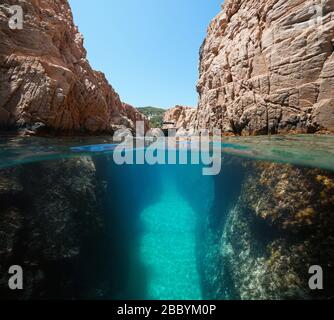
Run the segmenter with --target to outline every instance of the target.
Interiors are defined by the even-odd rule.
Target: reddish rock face
[[[194,124],[196,120],[197,111],[195,108],[189,107],[179,106],[175,106],[175,107],[166,111],[164,115],[163,121],[164,125],[163,124],[163,129],[167,129],[174,128],[182,132],[193,129]]]
[[[10,16],[9,6],[18,4],[16,0],[6,0],[0,2],[0,127],[4,128],[32,126],[36,123],[43,123],[46,127],[59,132],[86,132],[90,133],[105,132],[111,132],[120,127],[132,127],[132,122],[128,118],[118,95],[108,83],[105,77],[102,73],[92,70],[86,58],[86,52],[83,46],[83,38],[74,24],[72,14],[67,0],[33,0],[20,2],[24,13],[24,25],[22,30],[11,30],[8,25]]]
[[[144,124],[144,129],[146,133],[150,128],[149,120],[141,113],[134,107],[128,104],[124,103],[121,105],[123,105],[124,111],[130,121],[130,127],[132,128],[136,128],[136,122],[143,122]]]
[[[200,74],[198,89],[200,96],[198,115],[196,126],[200,128],[222,128],[224,132],[247,135],[252,134],[284,133],[291,132],[315,132],[321,130],[334,131],[334,56],[333,52],[334,34],[334,0],[226,0],[222,11],[210,24],[207,37],[201,49]]]

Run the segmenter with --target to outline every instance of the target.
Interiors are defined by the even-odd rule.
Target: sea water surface
[[[129,165],[117,166],[111,159],[117,143],[108,137],[48,138],[24,137],[0,137],[0,169],[12,168],[21,165],[81,157],[91,157],[95,159],[108,159],[104,174],[108,185],[105,211],[110,215],[110,244],[120,243],[118,248],[111,246],[110,255],[115,256],[115,262],[111,271],[111,281],[117,284],[109,299],[203,299],[198,252],[198,248],[200,244],[199,229],[205,222],[206,216],[212,208],[214,197],[214,176],[202,176],[202,165]],[[233,157],[257,161],[279,162],[334,171],[334,136],[297,135],[287,136],[236,138],[227,138],[223,140],[221,158]],[[238,173],[233,171],[228,182],[232,188]],[[178,152],[187,152],[186,148]]]
[[[283,136],[277,135],[275,136],[239,137],[226,137],[222,139],[222,143],[219,143],[222,150],[222,155],[229,154],[251,159],[273,161],[321,168],[326,169],[333,170],[334,166],[334,135],[293,135]],[[3,168],[19,164],[37,161],[51,160],[59,158],[68,158],[84,156],[112,154],[118,143],[113,141],[112,137],[80,137],[52,138],[0,136],[0,168]],[[213,145],[218,143],[214,141]]]

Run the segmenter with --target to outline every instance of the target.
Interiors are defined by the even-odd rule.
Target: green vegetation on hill
[[[161,128],[162,126],[163,118],[164,114],[166,111],[165,109],[153,107],[144,107],[142,108],[138,108],[139,111],[143,114],[149,119],[151,128]]]

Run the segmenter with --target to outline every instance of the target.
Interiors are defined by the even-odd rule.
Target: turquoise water
[[[291,135],[289,136],[274,136],[244,137],[223,137],[222,143],[218,143],[222,150],[222,155],[233,155],[250,159],[263,160],[317,167],[330,170],[334,170],[334,135]],[[0,137],[0,168],[38,161],[77,157],[84,156],[112,154],[117,144],[109,137],[87,137],[54,139],[50,138],[24,137]]]
[[[197,269],[196,258],[196,235],[197,215],[187,200],[179,192],[175,184],[175,180],[166,178],[163,184],[162,196],[157,203],[144,209],[140,215],[145,232],[141,241],[140,250],[141,259],[149,270],[150,276],[147,295],[148,299],[184,299],[197,300],[201,299],[200,277]]]
[[[111,299],[193,299],[197,300],[215,297],[227,297],[224,293],[211,292],[206,287],[203,273],[210,272],[216,262],[214,257],[209,257],[213,263],[207,266],[203,265],[202,256],[203,228],[208,225],[214,227],[222,224],[223,215],[230,197],[235,196],[240,188],[241,173],[233,168],[233,163],[262,160],[324,169],[334,171],[334,136],[299,136],[282,137],[226,138],[222,145],[222,170],[218,176],[202,176],[203,165],[129,165],[117,166],[111,158],[117,145],[109,137],[69,138],[58,139],[5,137],[0,138],[0,172],[21,167],[20,176],[26,182],[27,188],[55,189],[51,197],[65,198],[55,181],[48,181],[49,185],[39,185],[39,181],[30,184],[31,170],[35,170],[43,175],[42,163],[58,163],[67,159],[82,159],[87,157],[93,160],[98,178],[104,186],[105,193],[101,192],[98,201],[102,206],[102,216],[106,230],[106,234],[103,257],[95,262],[101,269],[98,273],[105,278],[106,293],[100,293],[96,296]],[[67,188],[79,180],[78,188],[80,192],[85,188],[82,184],[86,177],[79,172],[69,177]],[[47,216],[43,218],[46,225],[51,221],[61,221],[66,213],[66,206],[59,216]],[[87,272],[86,281],[90,283],[93,272]],[[67,235],[61,233],[66,228],[60,228],[59,235],[65,239]],[[183,147],[178,153],[188,153],[188,148]],[[31,226],[23,232],[29,236]],[[92,264],[89,258],[85,257],[88,265]],[[219,242],[213,244],[219,251]],[[75,199],[76,203],[85,199]],[[73,271],[65,270],[69,275]],[[27,258],[22,254],[22,261]],[[33,204],[35,199],[28,200]],[[81,213],[75,212],[76,217]]]
[[[124,260],[116,269],[115,273],[120,276],[125,269],[125,265],[131,264],[129,272],[123,276],[127,285],[121,294],[111,297],[121,299],[152,299],[157,300],[164,299],[181,300],[185,299],[198,300],[203,299],[201,279],[198,263],[198,231],[203,222],[203,218],[208,214],[213,202],[213,188],[214,180],[211,176],[203,177],[200,165],[177,166],[171,165],[162,166],[134,165],[119,167],[109,162],[109,180],[114,182],[107,193],[115,195],[110,200],[108,211],[117,211],[117,227],[114,218],[111,233],[115,235],[111,242],[127,243],[119,254]]]

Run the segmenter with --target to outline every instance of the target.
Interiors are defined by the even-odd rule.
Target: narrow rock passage
[[[141,215],[141,221],[144,228],[144,235],[142,239],[140,252],[143,262],[148,269],[147,299],[192,299],[194,300],[201,299],[201,292],[199,275],[197,271],[196,260],[196,215],[190,205],[179,193],[175,184],[176,182],[168,178],[164,180],[164,190],[159,202],[150,207],[146,208]]]

